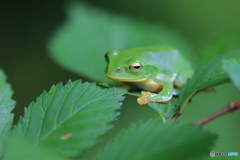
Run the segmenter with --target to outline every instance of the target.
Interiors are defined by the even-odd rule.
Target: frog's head
[[[115,50],[111,50],[106,53],[105,58],[107,62],[107,66],[105,72],[106,76],[111,79],[119,81],[128,82],[141,82],[155,77],[158,73],[158,68],[153,65],[149,62],[149,58],[145,57],[145,53],[138,52],[131,50],[120,50],[122,51]]]

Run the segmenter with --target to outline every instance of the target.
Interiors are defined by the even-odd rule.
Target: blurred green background
[[[17,121],[18,116],[23,114],[23,108],[38,96],[43,90],[47,90],[54,84],[61,82],[65,82],[69,79],[75,80],[78,79],[87,79],[63,69],[59,66],[48,56],[47,43],[55,31],[62,23],[66,18],[66,14],[65,9],[69,1],[57,0],[59,1],[46,1],[42,0],[30,1],[26,0],[18,1],[10,1],[0,2],[0,52],[1,56],[0,61],[0,66],[6,73],[14,91],[14,99],[18,102],[15,111]],[[240,1],[236,0],[213,0],[209,1],[205,0],[201,1],[181,0],[170,1],[168,0],[151,0],[147,1],[143,0],[124,0],[120,1],[102,0],[85,0],[84,2],[88,4],[107,11],[131,16],[131,17],[145,20],[149,22],[156,22],[175,30],[188,40],[194,48],[195,53],[201,54],[200,49],[203,45],[207,44],[212,40],[228,35],[235,38],[234,42],[240,40],[239,32],[240,28]],[[225,84],[216,88],[216,92],[210,93],[201,93],[193,98],[193,102],[186,108],[186,113],[178,120],[189,122],[195,121],[211,113],[233,101],[240,100],[240,93],[232,84]],[[240,111],[238,111],[224,116],[203,127],[219,135],[219,140],[213,150],[217,152],[230,152],[237,151],[240,155],[240,129],[239,125],[240,117]],[[116,126],[112,133],[113,134],[123,127],[125,127],[131,122],[158,116],[156,112],[145,106],[136,105],[135,98],[127,97],[128,104],[123,105],[120,116],[115,124]],[[226,157],[221,158],[226,160]]]

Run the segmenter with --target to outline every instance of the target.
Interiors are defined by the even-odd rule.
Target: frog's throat
[[[137,79],[127,79],[115,77],[107,76],[109,78],[113,80],[125,82],[140,82],[145,81],[150,77],[146,77]]]

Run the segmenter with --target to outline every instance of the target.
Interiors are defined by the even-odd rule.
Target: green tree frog
[[[156,45],[158,46],[153,46],[120,50],[111,50],[106,53],[105,58],[107,62],[107,66],[105,72],[106,76],[111,79],[118,81],[127,82],[145,91],[141,92],[141,97],[137,98],[137,102],[142,105],[151,102],[167,103],[172,97],[175,90],[183,86],[186,82],[188,78],[192,76],[194,70],[193,69],[190,61],[183,56],[178,49],[168,45]]]

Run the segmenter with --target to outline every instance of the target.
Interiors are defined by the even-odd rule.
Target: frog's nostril
[[[120,72],[121,70],[121,68],[119,66],[116,70],[116,72]]]

